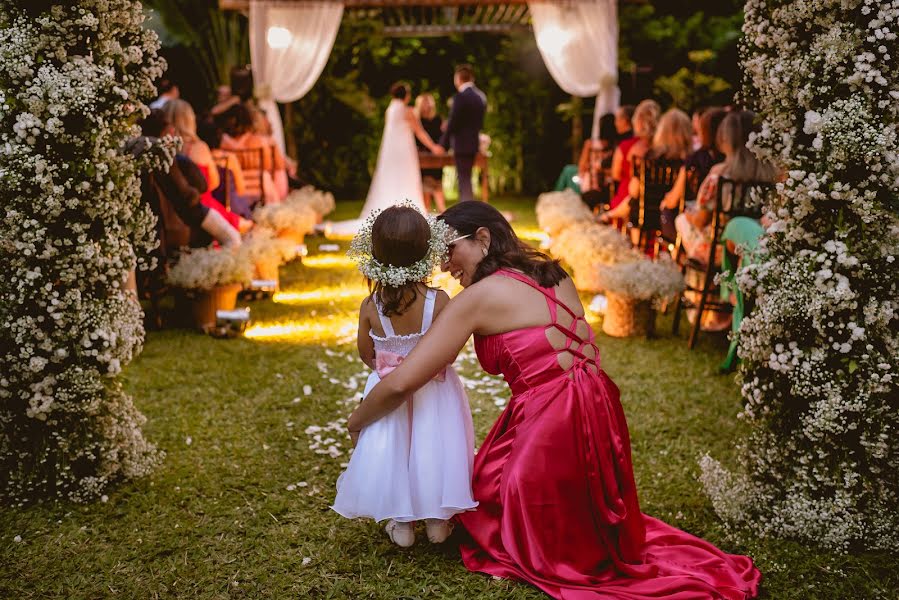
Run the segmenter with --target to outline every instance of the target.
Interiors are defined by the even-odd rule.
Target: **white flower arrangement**
[[[317,214],[309,205],[298,203],[286,202],[282,203],[265,205],[256,209],[253,214],[253,218],[257,225],[274,231],[279,234],[287,232],[291,232],[300,237],[312,232],[317,221]]]
[[[285,200],[285,204],[305,205],[312,209],[318,217],[319,222],[323,216],[330,214],[335,209],[336,205],[333,194],[316,189],[312,186],[306,186],[300,189],[292,191]]]
[[[579,224],[586,224],[595,222],[595,218],[587,205],[581,200],[579,195],[570,189],[564,191],[543,193],[538,198],[536,205],[536,214],[539,227],[545,231],[553,238],[569,227]]]
[[[257,225],[244,240],[239,248],[239,252],[247,257],[248,262],[257,266],[257,270],[271,271],[295,258],[297,254],[297,247],[293,241],[276,237],[273,231]]]
[[[377,210],[367,217],[352,240],[347,255],[357,262],[359,271],[368,279],[392,287],[398,287],[407,283],[425,281],[430,278],[435,268],[444,260],[447,253],[447,237],[450,228],[445,222],[434,217],[425,217],[431,232],[428,251],[423,258],[409,266],[401,266],[382,264],[373,256],[372,245],[372,226],[382,211]],[[406,201],[397,205],[419,210],[413,203]]]
[[[157,55],[157,35],[140,27],[144,19],[140,3],[132,0],[82,0],[25,7],[25,1],[5,2],[0,9],[0,145],[0,258],[6,273],[0,280],[0,453],[0,497],[17,504],[49,498],[85,501],[99,497],[112,481],[146,475],[163,457],[140,433],[143,419],[115,378],[140,350],[144,337],[141,309],[125,287],[126,279],[156,244],[155,220],[148,206],[141,202],[139,173],[148,161],[163,169],[170,155],[150,152],[143,161],[124,150],[127,141],[140,133],[133,123],[149,112],[142,101],[156,94],[152,82],[163,74],[165,64]]]
[[[234,284],[247,284],[252,280],[254,272],[254,264],[251,260],[249,251],[241,251],[241,247],[233,248],[223,248],[207,247],[186,250],[181,253],[176,263],[172,266],[167,275],[167,280],[170,285],[186,289],[209,290],[216,287]]]
[[[628,240],[619,232],[612,227],[589,222],[572,225],[559,234],[550,249],[553,256],[562,260],[571,267],[575,284],[579,290],[597,293],[603,291],[597,276],[599,267],[603,266],[635,262],[643,258],[640,252],[636,251]]]
[[[597,285],[603,292],[617,295],[638,301],[658,301],[671,299],[684,290],[685,284],[683,276],[671,259],[655,261],[643,258],[636,261],[597,267]]]
[[[774,3],[749,0],[745,8],[743,62],[750,86],[746,97],[764,118],[761,131],[750,140],[754,153],[777,164],[787,175],[767,211],[771,222],[760,249],[761,262],[737,272],[738,284],[757,301],[739,330],[744,421],[749,429],[748,440],[742,442],[739,469],[728,468],[707,455],[702,461],[702,483],[722,519],[760,535],[786,536],[843,550],[854,548],[899,550],[899,444],[894,443],[899,424],[899,283],[895,275],[899,244],[899,145],[899,87],[894,57],[899,56],[899,5],[869,0],[846,2],[807,0]]]

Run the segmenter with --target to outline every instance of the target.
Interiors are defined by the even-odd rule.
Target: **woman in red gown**
[[[457,517],[471,537],[461,548],[463,561],[470,570],[530,583],[559,600],[750,598],[757,594],[760,575],[749,557],[726,554],[709,543],[641,513],[633,473],[628,430],[617,387],[600,368],[597,348],[573,283],[558,264],[519,241],[502,214],[484,202],[464,202],[451,207],[441,216],[454,231],[444,267],[467,288],[452,300],[406,360],[371,391],[347,422],[351,435],[391,411],[453,359],[473,333],[480,362],[486,371],[504,376],[514,395],[475,456],[473,490],[479,508]]]

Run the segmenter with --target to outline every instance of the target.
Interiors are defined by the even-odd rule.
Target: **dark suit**
[[[474,161],[479,145],[479,134],[483,123],[487,105],[485,95],[473,85],[454,95],[445,133],[441,137],[440,144],[447,149],[452,148],[457,173],[460,201],[474,199],[471,183],[471,174]]]

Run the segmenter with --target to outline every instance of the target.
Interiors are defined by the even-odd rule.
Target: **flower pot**
[[[255,275],[254,279],[261,280],[268,280],[278,282],[279,280],[279,266],[268,261],[267,261],[265,262],[255,262]]]
[[[221,310],[235,310],[238,292],[242,289],[242,284],[230,284],[212,288],[207,290],[193,290],[189,297],[191,301],[191,311],[195,327],[205,331],[216,326],[216,311]]]
[[[283,229],[278,232],[277,237],[281,239],[286,239],[298,245],[304,243],[305,233],[303,230],[297,229]]]
[[[606,293],[607,304],[602,327],[603,332],[613,337],[651,336],[654,332],[655,313],[649,300],[636,300],[632,298],[611,293]]]

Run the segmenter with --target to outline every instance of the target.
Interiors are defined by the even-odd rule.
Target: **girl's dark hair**
[[[615,115],[612,113],[607,113],[600,116],[598,137],[599,139],[608,141],[610,147],[615,146],[616,144],[618,135],[615,126]]]
[[[405,99],[409,94],[410,90],[407,84],[403,82],[397,82],[392,85],[390,89],[390,93],[393,98],[401,99]]]
[[[372,256],[384,265],[402,267],[410,266],[426,256],[430,247],[431,230],[426,219],[416,209],[400,206],[394,206],[383,211],[375,220],[372,227]],[[399,315],[404,313],[416,299],[420,282],[411,282],[395,287],[369,280],[369,290],[377,299],[382,308],[383,316]]]
[[[226,132],[233,137],[238,137],[253,129],[253,115],[249,108],[244,105],[239,103],[230,108],[226,114]]]
[[[479,264],[473,277],[473,282],[477,282],[504,267],[520,271],[535,280],[540,286],[548,288],[556,286],[568,276],[557,260],[554,260],[523,242],[518,238],[508,222],[498,210],[485,202],[477,201],[459,202],[445,211],[439,218],[444,221],[461,235],[474,235],[479,228],[484,227],[490,232],[491,240],[487,255]]]

